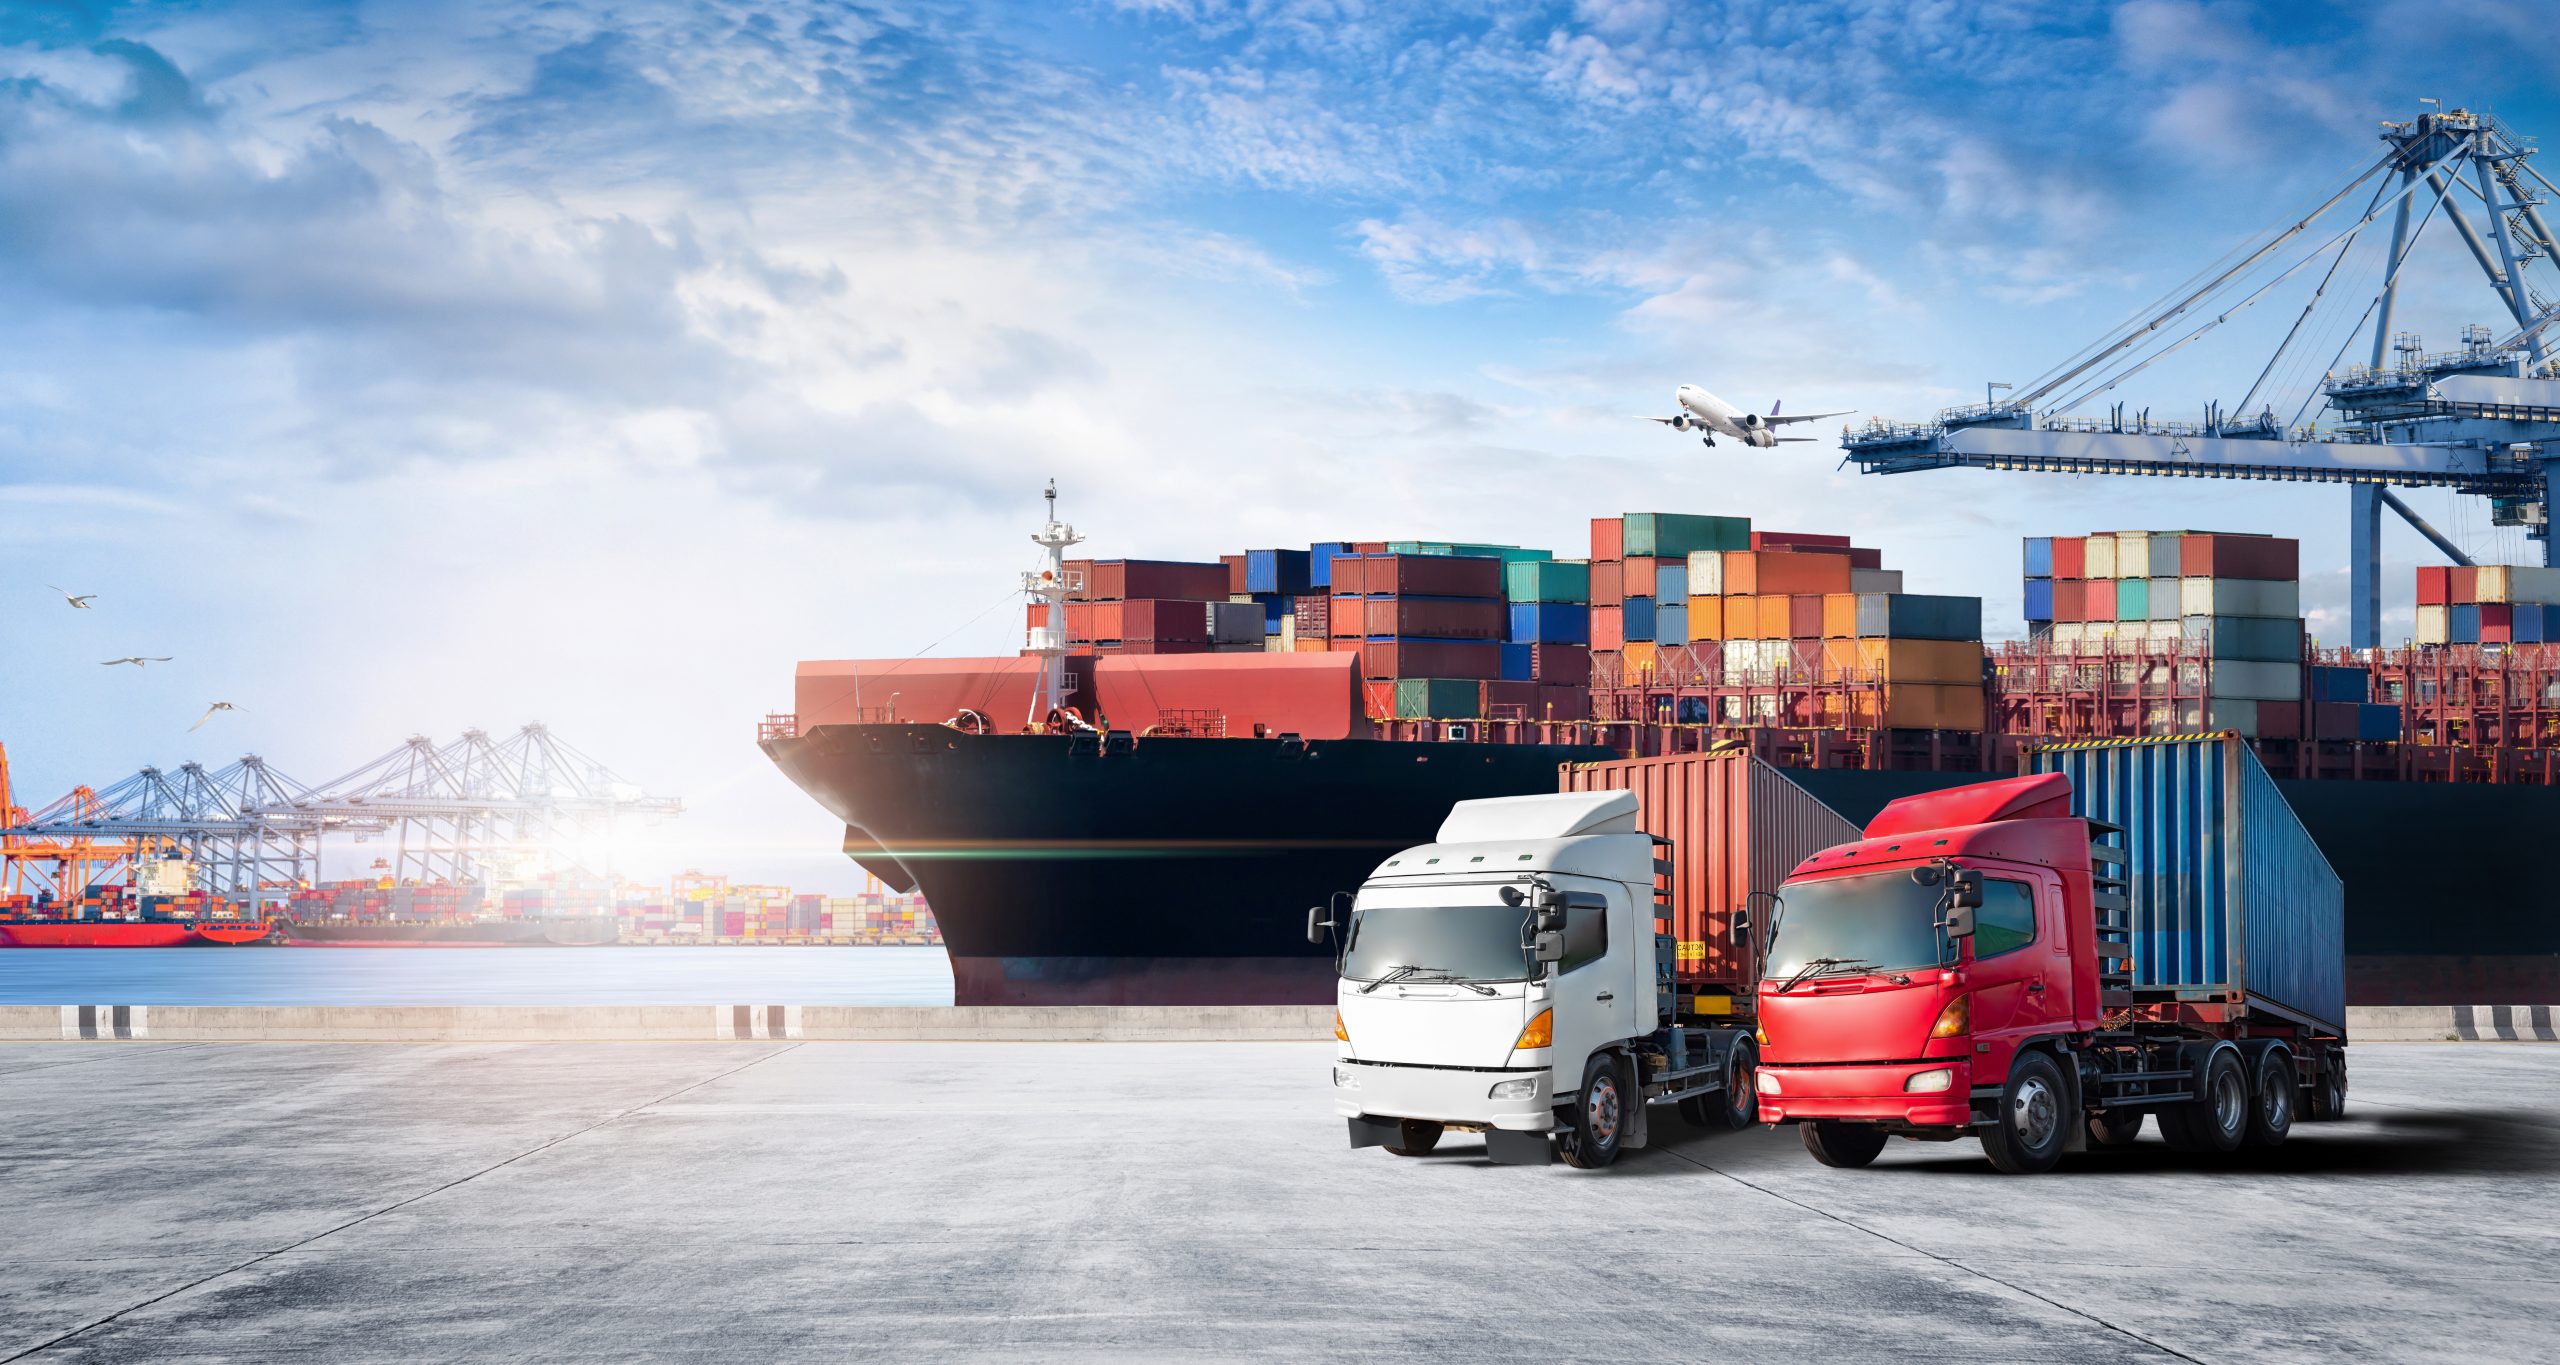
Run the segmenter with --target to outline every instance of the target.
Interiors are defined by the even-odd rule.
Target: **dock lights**
[[[1350,1042],[1346,1027],[1338,1008],[1334,1015],[1334,1035],[1338,1041],[1346,1044]]]
[[[1903,1088],[1908,1093],[1935,1093],[1947,1091],[1952,1085],[1953,1073],[1951,1068],[1938,1068],[1913,1074],[1906,1081]]]
[[[1489,1089],[1488,1098],[1495,1100],[1525,1100],[1534,1098],[1537,1084],[1535,1078],[1525,1077],[1496,1083]]]
[[[1929,1036],[1934,1039],[1965,1036],[1970,1031],[1969,995],[1958,995],[1945,1006],[1933,1025]]]
[[[1515,1049],[1546,1048],[1552,1046],[1552,1008],[1542,1010],[1530,1020],[1515,1042]]]

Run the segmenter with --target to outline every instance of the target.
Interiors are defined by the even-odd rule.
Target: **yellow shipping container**
[[[1857,593],[1834,593],[1823,595],[1822,634],[1826,639],[1843,640],[1857,636]]]
[[[1721,640],[1725,638],[1725,620],[1724,597],[1691,597],[1687,605],[1688,638],[1693,641]]]

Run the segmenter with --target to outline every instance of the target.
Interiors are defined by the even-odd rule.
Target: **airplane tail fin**
[[[1779,400],[1774,400],[1769,411],[1769,416],[1773,418],[1780,415],[1783,399]]]

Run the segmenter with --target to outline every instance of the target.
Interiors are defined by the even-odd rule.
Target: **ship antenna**
[[[1035,729],[1067,705],[1073,682],[1065,672],[1066,652],[1065,605],[1070,596],[1084,590],[1083,571],[1067,569],[1064,558],[1066,549],[1084,540],[1072,527],[1056,520],[1057,487],[1053,477],[1044,491],[1048,517],[1039,532],[1030,539],[1044,551],[1041,569],[1023,574],[1021,586],[1034,605],[1047,608],[1035,618],[1041,623],[1027,627],[1025,653],[1039,660],[1039,673],[1030,702],[1028,725]]]

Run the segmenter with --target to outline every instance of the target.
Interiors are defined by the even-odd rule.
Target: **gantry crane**
[[[2390,509],[2458,565],[2470,558],[2391,492],[2392,487],[2439,487],[2489,499],[2493,525],[2524,527],[2554,564],[2549,517],[2560,489],[2560,378],[2554,378],[2548,343],[2560,306],[2527,272],[2538,260],[2552,276],[2560,257],[2539,205],[2553,185],[2529,165],[2534,148],[2487,114],[2436,108],[2408,122],[2382,124],[2385,151],[2308,211],[2227,255],[2127,323],[2029,382],[1993,402],[1945,410],[1927,424],[1872,422],[1843,434],[1847,461],[1878,475],[1951,468],[2347,484],[2351,495],[2351,644],[2366,649],[2380,644],[2381,512]],[[2207,405],[2199,422],[2156,421],[2116,406],[2103,418],[2072,416],[2152,365],[2207,336],[2294,277],[2326,263],[2310,299],[2238,403]],[[2439,219],[2451,225],[2515,326],[2502,336],[2475,326],[2460,350],[2429,355],[2413,336],[2392,330],[2403,270],[2424,229]],[[2389,214],[2393,225],[2377,288],[2300,407],[2286,420],[2272,410],[2279,365],[2303,342],[2359,236]],[[2341,367],[2368,320],[2373,341],[2366,364]],[[2368,184],[2373,193],[2351,223],[2332,217]],[[2341,420],[2327,428],[2303,423],[2318,399]]]
[[[0,900],[49,893],[60,899],[75,899],[92,884],[110,879],[131,860],[150,850],[149,842],[130,839],[101,839],[93,833],[31,834],[25,830],[39,818],[77,823],[102,811],[100,796],[85,785],[34,813],[15,803],[5,744],[0,744]]]

